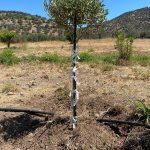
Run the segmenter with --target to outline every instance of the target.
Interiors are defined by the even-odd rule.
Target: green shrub
[[[100,60],[102,60],[102,62],[110,64],[115,64],[116,61],[118,56],[116,53],[111,53],[107,54],[102,54],[98,57],[100,57]]]
[[[147,105],[143,102],[139,100],[135,101],[132,101],[132,103],[134,106],[136,110],[139,117],[139,120],[143,121],[148,124],[149,124],[150,118],[150,106]]]
[[[0,34],[0,38],[2,42],[7,43],[7,46],[9,49],[10,45],[12,38],[14,38],[16,36],[16,32],[14,31],[1,31]]]
[[[40,58],[34,54],[32,54],[28,56],[27,57],[28,62],[31,62],[38,61]]]
[[[110,54],[106,53],[108,54],[105,53],[101,54],[97,54],[89,51],[87,52],[83,52],[79,54],[80,58],[80,62],[87,62],[98,63],[102,63],[100,62],[107,64],[107,63],[111,64],[115,64],[116,60],[118,56],[116,53],[108,53]]]
[[[96,59],[96,57],[94,56],[95,55],[89,52],[83,52],[79,54],[80,60],[80,62],[89,62],[97,60]]]
[[[55,53],[54,54],[46,53],[41,56],[41,61],[45,61],[49,62],[56,63],[60,62],[61,58],[62,57]]]
[[[3,64],[11,65],[16,64],[19,62],[19,58],[16,56],[15,55],[12,49],[3,49],[5,50],[1,53],[0,54],[0,63]]]
[[[125,35],[125,32],[122,30],[118,30],[116,34],[117,41],[116,42],[115,48],[118,50],[119,54],[118,59],[129,60],[130,60],[130,59],[132,55],[132,48],[133,50],[132,46],[133,42],[133,38],[132,37],[128,37],[128,39]]]

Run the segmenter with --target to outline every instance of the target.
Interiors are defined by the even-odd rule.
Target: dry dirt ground
[[[95,121],[97,118],[101,118],[105,111],[109,110],[105,117],[109,119],[130,120],[135,120],[131,115],[132,112],[129,106],[129,100],[142,100],[149,105],[150,101],[150,66],[145,67],[133,64],[129,66],[114,66],[108,71],[105,70],[106,65],[98,65],[79,63],[78,71],[78,75],[80,82],[79,90],[80,94],[80,100],[77,107],[78,117],[78,125],[76,130],[72,131],[69,125],[69,117],[72,113],[69,111],[70,101],[69,93],[71,88],[70,66],[66,66],[47,63],[22,63],[12,66],[0,65],[0,107],[7,107],[24,108],[48,111],[56,113],[55,117],[48,118],[48,121],[41,117],[36,117],[21,113],[0,113],[0,150],[68,150],[139,150],[150,150],[150,131],[143,128],[128,126],[101,124]],[[71,55],[71,46],[65,42],[52,41],[54,42],[23,43],[14,45],[11,45],[16,48],[15,52],[19,57],[30,54],[38,54],[40,55],[46,52],[57,52],[58,54]],[[115,51],[114,46],[115,41],[112,39],[104,39],[102,40],[82,40],[79,44],[79,49],[80,51],[92,49],[97,53]],[[146,52],[150,52],[150,40],[136,40],[134,44],[134,51]],[[7,92],[7,88],[11,88],[11,91]],[[4,45],[0,44],[1,51]]]

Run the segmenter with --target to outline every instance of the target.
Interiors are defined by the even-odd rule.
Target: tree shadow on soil
[[[33,132],[38,128],[42,126],[41,121],[41,120],[36,118],[36,119],[30,116],[31,115],[24,114],[22,115],[21,115],[11,118],[7,118],[0,121],[0,125],[1,125],[0,129],[0,133],[5,141],[8,141],[10,139],[17,139],[23,136],[27,135],[31,132]]]
[[[148,131],[144,133],[139,135],[139,136],[131,138],[125,142],[121,149],[122,150],[150,150],[150,131]]]

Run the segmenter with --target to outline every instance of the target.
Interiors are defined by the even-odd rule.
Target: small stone
[[[23,96],[24,96],[24,93],[21,92],[20,95]]]
[[[36,86],[36,82],[33,80],[34,81],[30,81],[30,85],[32,86]]]
[[[29,142],[33,140],[33,135],[34,137],[33,133],[30,133],[27,137]]]
[[[30,88],[33,87],[29,84],[26,85]]]
[[[128,78],[128,75],[121,75],[121,78],[126,79]]]
[[[14,93],[12,92],[8,92],[7,95],[14,95]]]
[[[96,118],[99,118],[100,116],[97,112],[95,115]]]
[[[29,88],[33,87],[30,85],[29,85],[28,84]]]
[[[44,98],[44,95],[42,94],[39,96],[42,98]]]
[[[137,78],[133,75],[130,75],[129,77],[130,79],[134,79]]]
[[[31,132],[28,136],[28,138],[32,138],[34,134],[32,133]]]
[[[23,102],[23,100],[21,99],[17,100],[20,102]]]
[[[96,80],[96,83],[99,83],[99,80]]]
[[[32,86],[36,86],[36,83],[34,82],[32,82]]]
[[[28,89],[26,87],[22,87],[23,91],[24,90]]]
[[[11,79],[15,79],[15,77],[11,77]]]

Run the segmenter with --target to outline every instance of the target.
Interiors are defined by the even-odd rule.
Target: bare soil
[[[101,124],[96,121],[97,118],[102,118],[134,121],[138,118],[132,116],[133,111],[129,104],[129,100],[143,100],[146,104],[150,104],[150,66],[141,66],[132,64],[128,66],[113,66],[109,72],[104,70],[105,65],[99,64],[95,65],[91,64],[80,63],[78,69],[78,77],[80,81],[79,91],[80,93],[80,100],[77,106],[78,118],[78,125],[76,129],[72,130],[68,120],[71,115],[70,106],[70,99],[69,94],[71,87],[70,66],[57,65],[48,63],[21,63],[13,66],[0,65],[1,74],[0,75],[0,107],[9,107],[34,109],[54,112],[57,116],[47,118],[28,115],[21,113],[8,113],[0,112],[0,150],[63,150],[67,149],[72,150],[150,150],[150,130],[143,128],[124,125]],[[22,45],[12,45],[16,47],[15,53],[19,56],[27,55],[32,53],[41,54],[45,52],[56,52],[65,55],[70,55],[72,51],[68,51],[69,47],[70,47],[68,43],[55,41],[56,42],[26,43],[22,43]],[[96,52],[104,52],[115,51],[114,46],[114,40],[110,39],[106,39],[102,40],[84,40],[80,42],[80,50],[88,49],[92,49]],[[137,40],[134,44],[134,50],[136,51],[149,53],[150,49],[149,40]],[[8,92],[2,92],[8,83],[12,85],[12,90]],[[4,44],[0,44],[0,47],[3,48]]]

